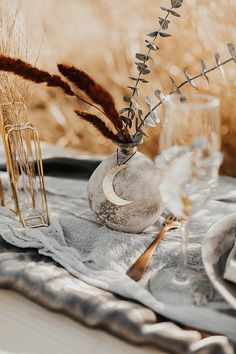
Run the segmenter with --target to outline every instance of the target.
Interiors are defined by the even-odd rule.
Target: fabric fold
[[[1,237],[7,242],[17,247],[25,248],[36,248],[40,254],[50,257],[76,277],[88,283],[141,303],[158,313],[170,319],[195,328],[211,332],[224,334],[236,343],[236,313],[216,292],[212,302],[203,307],[197,307],[193,305],[183,306],[178,305],[174,306],[159,302],[150,294],[146,287],[148,280],[152,274],[166,266],[176,266],[181,236],[179,230],[168,232],[155,252],[149,268],[141,282],[137,283],[132,280],[125,274],[127,269],[152,241],[160,228],[157,224],[142,234],[129,234],[110,230],[97,221],[89,208],[86,197],[86,182],[49,178],[45,178],[47,190],[51,191],[48,195],[50,210],[54,212],[51,216],[51,226],[35,229],[21,229],[10,212],[3,208],[0,208]],[[188,266],[203,271],[203,266],[201,262],[201,247],[203,238],[211,225],[222,216],[236,211],[236,203],[216,200],[211,200],[193,220],[190,236]],[[222,196],[218,189],[216,195]],[[57,193],[59,188],[64,193]]]

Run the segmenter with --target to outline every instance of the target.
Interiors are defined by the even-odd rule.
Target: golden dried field
[[[128,79],[135,71],[134,58],[136,52],[142,52],[145,47],[144,41],[146,33],[153,31],[158,27],[158,18],[163,12],[159,6],[169,6],[169,0],[32,0],[10,1],[1,0],[1,21],[15,21],[16,42],[21,57],[52,73],[57,73],[56,63],[65,62],[77,66],[90,74],[98,82],[106,87],[113,96],[118,109],[123,107],[122,97],[128,92],[126,86],[130,84]],[[169,74],[179,83],[185,80],[182,68],[187,67],[192,75],[201,72],[200,61],[202,57],[209,68],[215,65],[214,55],[217,51],[221,55],[222,61],[230,57],[225,44],[232,41],[236,46],[236,0],[185,0],[180,10],[181,18],[171,17],[169,32],[173,36],[158,39],[159,50],[153,53],[154,60],[149,77],[150,83],[141,87],[140,96],[143,100],[146,95],[151,95],[155,89],[160,89],[167,94],[171,87]],[[114,145],[101,136],[93,127],[81,120],[73,113],[73,109],[78,108],[93,110],[70,97],[65,97],[59,90],[46,88],[45,85],[29,85],[26,94],[31,120],[40,130],[41,139],[65,147],[72,147],[81,152],[88,152],[94,154],[108,154],[115,149]],[[222,78],[218,70],[209,74],[210,88],[205,79],[199,79],[196,83],[200,91],[212,93],[221,99],[222,132],[222,144],[224,155],[224,161],[221,173],[236,176],[235,156],[236,152],[236,64],[231,62],[224,67],[225,79]],[[147,130],[148,137],[140,149],[153,158],[158,150],[159,127]],[[183,93],[192,89],[188,85],[183,89]],[[163,115],[160,109],[159,116]]]

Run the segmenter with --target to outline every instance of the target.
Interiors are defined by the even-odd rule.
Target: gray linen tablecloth
[[[173,305],[158,302],[146,289],[146,285],[150,276],[163,267],[176,265],[177,256],[180,239],[179,231],[169,232],[159,246],[152,260],[150,267],[143,280],[137,284],[125,275],[126,270],[154,238],[160,226],[154,226],[142,234],[128,234],[109,230],[96,219],[89,208],[86,195],[87,181],[63,179],[46,177],[46,186],[52,223],[50,227],[36,230],[19,230],[11,215],[5,210],[1,209],[1,235],[4,240],[15,246],[26,248],[30,247],[37,248],[39,253],[50,257],[60,264],[72,274],[82,280],[101,288],[130,299],[136,300],[156,312],[170,319],[191,327],[211,332],[225,335],[236,344],[236,314],[216,291],[213,299],[208,305],[202,307]],[[194,219],[191,230],[189,249],[188,264],[193,268],[203,271],[200,252],[203,238],[211,225],[222,217],[236,211],[236,179],[225,177],[221,177],[214,197]]]

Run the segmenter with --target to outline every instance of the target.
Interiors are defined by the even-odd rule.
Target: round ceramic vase
[[[91,209],[102,222],[108,227],[112,229],[130,233],[140,233],[155,223],[159,218],[162,208],[161,199],[159,193],[159,175],[153,161],[148,158],[143,154],[137,151],[137,146],[134,144],[123,144],[118,147],[117,152],[104,159],[91,176],[88,185],[88,198]]]

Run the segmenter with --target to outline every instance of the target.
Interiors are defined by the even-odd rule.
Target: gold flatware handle
[[[147,268],[148,267],[153,254],[166,232],[170,230],[178,227],[176,223],[172,223],[174,224],[168,224],[163,226],[163,227],[152,243],[149,246],[135,262],[128,270],[126,273],[129,277],[135,281],[139,281],[143,276]]]

